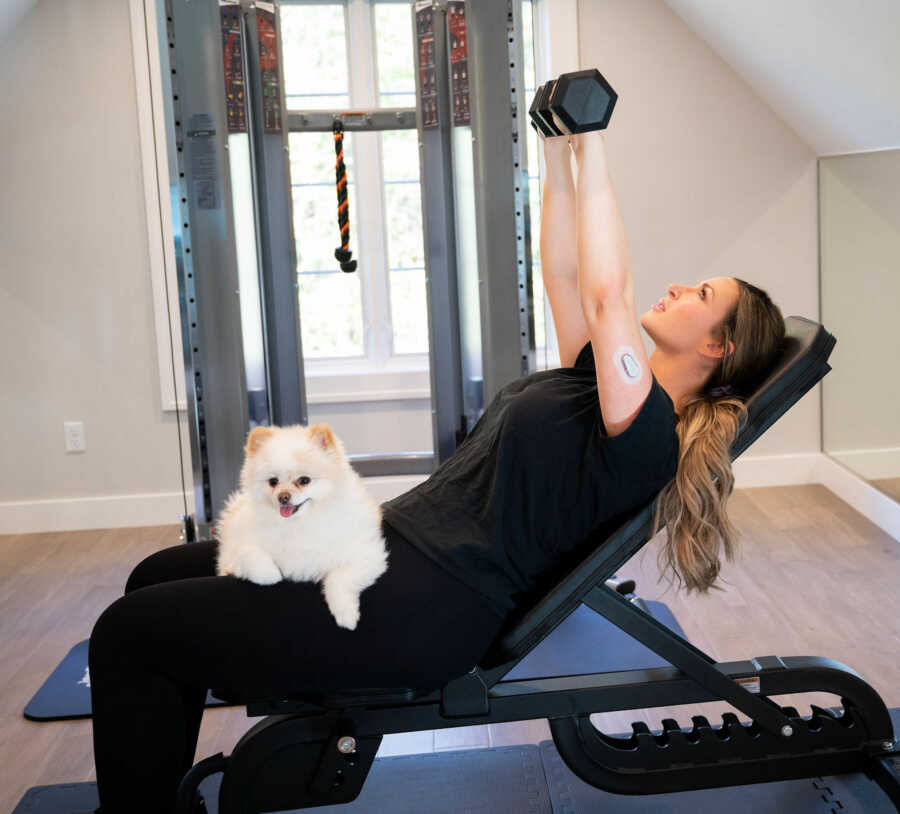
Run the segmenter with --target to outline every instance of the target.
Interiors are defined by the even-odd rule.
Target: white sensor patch
[[[633,384],[639,383],[642,377],[642,369],[640,364],[637,359],[637,355],[632,347],[626,346],[616,350],[614,356],[614,364],[616,369],[621,377],[626,383]]]

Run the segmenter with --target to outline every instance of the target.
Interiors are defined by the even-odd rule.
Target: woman
[[[584,134],[543,139],[547,172],[542,207],[541,248],[544,283],[553,312],[563,365],[568,364],[585,342],[590,340],[597,368],[597,384],[603,420],[612,433],[627,428],[646,398],[654,395],[657,382],[670,399],[677,414],[678,463],[657,504],[654,533],[665,524],[668,538],[659,553],[662,567],[690,590],[708,591],[718,578],[720,548],[732,559],[738,537],[724,510],[733,486],[730,447],[747,416],[742,400],[761,382],[780,355],[786,333],[783,316],[766,292],[739,278],[712,278],[693,286],[671,285],[659,303],[642,315],[639,322],[656,345],[648,360],[644,353],[635,316],[632,279],[624,233],[608,171],[602,132]],[[625,383],[615,367],[615,348],[632,347],[642,375]],[[568,139],[578,167],[578,190],[574,191]]]
[[[736,538],[723,509],[733,484],[728,451],[744,410],[738,397],[772,365],[785,331],[781,314],[761,290],[733,278],[716,278],[695,286],[670,286],[664,303],[643,315],[640,322],[657,345],[648,360],[641,342],[623,231],[607,170],[601,133],[571,138],[579,169],[577,195],[572,178],[567,138],[546,139],[547,176],[541,215],[544,279],[557,328],[562,367],[515,380],[501,390],[459,448],[425,483],[382,505],[390,558],[387,572],[361,595],[361,621],[354,632],[336,627],[316,584],[284,582],[267,587],[215,574],[215,541],[172,547],[149,556],[132,571],[123,596],[104,611],[94,627],[89,650],[95,759],[102,814],[171,811],[180,779],[192,765],[207,687],[223,688],[242,700],[283,696],[302,691],[407,686],[431,691],[471,668],[488,649],[517,600],[562,553],[576,546],[600,523],[649,500],[675,477],[659,505],[670,536],[664,551],[667,564],[691,589],[708,590],[718,574],[720,548],[730,555]]]

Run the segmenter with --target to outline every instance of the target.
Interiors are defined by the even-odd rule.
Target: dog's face
[[[342,444],[325,423],[308,428],[301,425],[286,427],[257,427],[249,434],[245,448],[245,459],[241,474],[242,489],[260,505],[265,505],[287,521],[304,513],[317,503],[325,501],[334,491],[346,472],[346,460]]]

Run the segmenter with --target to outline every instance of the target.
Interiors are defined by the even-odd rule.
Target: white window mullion
[[[375,132],[358,132],[350,134],[354,144],[356,208],[358,220],[355,226],[351,221],[351,228],[358,236],[357,249],[358,271],[361,275],[365,353],[371,363],[378,368],[384,366],[390,355],[389,337],[383,331],[385,254],[382,224],[384,220],[383,208],[380,136]],[[351,107],[355,109],[373,109],[377,104],[377,80],[372,8],[368,0],[347,0],[347,28]]]
[[[387,234],[387,218],[382,140],[382,132],[372,133],[373,145],[371,168],[373,201],[371,232],[373,256],[377,264],[371,279],[375,302],[372,324],[379,343],[379,365],[386,365],[393,357],[393,334],[390,305],[389,278],[389,258]],[[374,0],[355,0],[364,6],[370,39],[369,88],[373,107],[381,107],[377,53]]]
[[[375,321],[383,350],[384,363],[393,358],[393,333],[389,281],[389,257],[387,233],[387,216],[383,162],[382,140],[381,133],[377,133],[375,145],[377,161],[373,162],[375,171],[377,198],[379,216],[377,221],[373,220],[373,237],[376,243],[379,273],[373,277],[373,285],[377,288],[378,308]]]

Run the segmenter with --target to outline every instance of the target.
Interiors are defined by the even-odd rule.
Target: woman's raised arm
[[[634,296],[632,275],[623,225],[610,179],[602,130],[570,136],[578,168],[578,179],[576,197],[576,218],[578,286],[582,306],[587,312],[609,297],[615,297],[633,306]]]
[[[553,316],[562,367],[572,366],[581,348],[587,343],[589,336],[578,291],[577,274],[577,252],[575,222],[575,189],[571,165],[571,149],[565,137],[543,138],[546,174],[543,185],[540,243],[542,276]]]
[[[579,169],[576,198],[576,224],[578,251],[578,288],[584,315],[587,324],[594,357],[600,406],[607,436],[615,436],[624,433],[637,416],[651,389],[652,373],[641,337],[639,320],[635,311],[633,283],[623,226],[609,176],[602,134],[595,131],[571,137]]]

